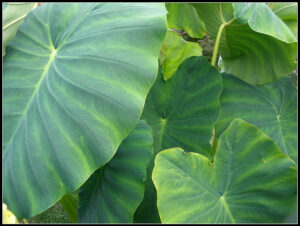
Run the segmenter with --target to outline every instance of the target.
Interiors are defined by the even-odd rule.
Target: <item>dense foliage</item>
[[[168,223],[263,223],[293,221],[288,217],[296,211],[297,195],[297,89],[288,76],[297,67],[297,3],[47,3],[39,6],[35,3],[3,3],[3,107],[3,201],[19,221],[42,213],[59,201],[72,221],[83,223],[130,223],[137,222]],[[209,37],[215,42],[212,56],[204,56],[200,43]]]

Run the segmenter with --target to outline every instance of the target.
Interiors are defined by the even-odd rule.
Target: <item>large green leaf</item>
[[[283,222],[296,207],[297,199],[297,166],[283,154],[272,140],[258,129],[242,120],[238,119],[233,121],[221,137],[214,164],[210,163],[209,159],[197,153],[187,153],[179,148],[173,148],[161,152],[156,156],[155,165],[152,176],[158,195],[158,209],[163,223],[275,223]]]
[[[270,3],[269,6],[276,15],[280,17],[281,20],[285,22],[285,23],[290,29],[293,33],[295,37],[298,37],[298,28],[297,24],[298,20],[298,4],[294,2],[292,3]]]
[[[199,18],[196,11],[192,5],[185,3],[165,3],[166,7],[168,11],[167,18],[168,24],[168,28],[170,28],[183,29],[190,37],[197,38],[203,38],[206,33],[206,30],[204,22]]]
[[[5,50],[6,46],[15,36],[17,31],[19,27],[23,22],[28,13],[32,10],[37,7],[37,3],[2,3],[3,18],[2,25],[3,34],[2,45],[3,55],[5,54]]]
[[[153,155],[153,149],[152,147],[153,141],[151,128],[143,121],[139,121],[139,122],[133,131],[121,144],[116,154],[111,161],[101,168],[96,171],[81,188],[79,192],[79,204],[78,215],[80,223],[132,223],[134,213],[143,198],[144,190],[144,182],[146,179],[146,169]]]
[[[293,160],[297,161],[297,95],[297,90],[293,85],[289,78],[283,78],[273,83],[262,86],[256,86],[250,85],[231,75],[223,73],[223,89],[220,100],[221,104],[221,116],[215,127],[217,136],[219,136],[223,132],[233,119],[237,118],[241,118],[261,129],[265,134],[272,138],[279,148]]]
[[[295,59],[297,52],[297,43],[286,43],[272,36],[256,32],[250,28],[248,24],[241,24],[234,17],[232,5],[231,3],[194,3],[193,5],[197,10],[199,16],[205,23],[208,34],[215,40],[219,29],[223,24],[227,24],[225,26],[220,40],[219,53],[222,57],[225,71],[234,75],[251,84],[263,84],[272,82],[285,76],[296,68]],[[265,21],[259,21],[262,23],[268,23]]]
[[[160,151],[167,148],[178,147],[191,151],[200,153],[211,159],[213,158],[210,142],[213,132],[213,128],[219,117],[220,109],[219,97],[222,89],[221,78],[217,70],[208,62],[204,56],[199,57],[192,57],[184,61],[179,67],[173,77],[166,82],[163,79],[160,70],[156,82],[147,97],[145,106],[142,117],[146,119],[147,123],[152,127],[154,143],[154,153],[156,154]],[[146,184],[145,196],[143,201],[136,214],[136,221],[141,222],[157,222],[159,219],[156,206],[156,195],[151,178],[153,166],[153,160],[148,169],[148,178]]]
[[[238,21],[243,24],[247,24],[248,23],[252,30],[272,36],[282,41],[289,43],[293,42],[297,42],[297,40],[293,33],[287,25],[270,9],[266,3],[233,3],[233,12]]]
[[[158,55],[166,30],[166,11],[163,4],[101,3],[48,3],[29,13],[14,39],[7,47],[6,57],[4,61],[3,92],[3,147],[4,151],[3,178],[4,200],[17,217],[29,217],[45,210],[57,201],[66,193],[78,189],[97,168],[101,167],[112,158],[123,139],[127,137],[137,122],[142,112],[146,96],[156,77],[158,66]]]
[[[198,43],[194,42],[188,42],[186,41],[174,31],[172,31],[168,30],[163,43],[161,50],[159,59],[162,66],[162,71],[164,79],[167,80],[172,77],[172,76],[176,71],[180,64],[186,59],[192,56],[198,56],[202,55],[202,49]]]

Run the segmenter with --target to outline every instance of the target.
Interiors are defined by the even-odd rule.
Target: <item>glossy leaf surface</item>
[[[29,217],[44,211],[56,202],[66,193],[78,189],[96,169],[102,166],[112,158],[121,142],[126,138],[136,124],[142,112],[146,96],[156,77],[158,66],[158,55],[166,30],[166,11],[163,4],[99,3],[46,3],[29,13],[15,38],[7,47],[6,57],[4,61],[3,90],[3,180],[4,200],[17,217]]]
[[[121,144],[112,160],[104,166],[96,171],[81,188],[79,192],[79,208],[78,210],[80,223],[132,223],[134,213],[143,198],[144,190],[144,182],[146,179],[146,171],[149,163],[153,156],[153,150],[152,146],[153,142],[151,127],[147,125],[144,121],[140,121],[131,133]]]
[[[297,183],[297,168],[293,161],[286,157],[271,139],[255,127],[239,119],[232,122],[229,127],[221,136],[214,165],[205,157],[197,153],[187,153],[179,148],[173,148],[160,152],[156,157],[152,178],[158,193],[158,208],[163,223],[262,223],[283,222],[296,207]]]
[[[154,145],[154,153],[156,154],[164,149],[175,147],[180,147],[186,150],[200,153],[212,160],[213,154],[211,148],[210,142],[213,132],[213,128],[219,117],[220,111],[219,97],[222,89],[221,78],[217,70],[207,61],[205,57],[192,57],[184,61],[179,67],[177,71],[172,78],[167,81],[163,80],[162,76],[159,71],[157,80],[147,97],[145,107],[142,116],[152,128],[153,132]],[[156,211],[156,195],[151,178],[153,161],[148,170],[148,178],[146,187],[144,200],[138,210],[136,215],[140,222],[144,220],[152,222],[159,219]]]
[[[183,30],[191,37],[196,38],[202,38],[206,35],[206,30],[204,22],[199,18],[196,11],[192,5],[184,3],[165,3],[168,14],[167,13],[168,28],[182,29]]]
[[[37,3],[2,3],[3,18],[2,25],[3,38],[2,41],[2,51],[3,55],[5,54],[5,50],[6,46],[15,36],[17,31],[19,27],[23,22],[27,14],[32,10],[37,7]]]
[[[219,29],[222,24],[227,23],[224,29],[220,40],[219,53],[222,56],[225,72],[232,74],[251,84],[263,84],[275,81],[285,76],[296,68],[295,59],[297,52],[297,43],[286,43],[272,36],[256,32],[250,28],[248,24],[241,24],[235,19],[231,3],[193,3],[193,5],[197,10],[199,16],[206,24],[207,33],[215,40]],[[263,23],[267,21],[259,21]]]
[[[172,77],[172,76],[176,71],[180,64],[186,59],[192,56],[198,56],[202,55],[202,49],[198,43],[194,42],[190,42],[186,41],[174,31],[172,31],[168,30],[163,43],[160,54],[160,62],[162,66],[162,71],[164,79],[167,80]]]
[[[273,83],[262,86],[256,86],[250,85],[231,75],[223,73],[222,75],[223,89],[220,99],[221,105],[221,116],[215,127],[217,136],[220,136],[234,118],[240,118],[257,127],[263,131],[267,135],[274,140],[280,149],[297,163],[297,110],[297,90],[292,84],[289,78],[283,78]]]

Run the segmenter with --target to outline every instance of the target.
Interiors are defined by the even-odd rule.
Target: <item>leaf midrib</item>
[[[56,51],[53,46],[50,46],[51,49],[52,47],[52,51],[50,55],[49,54],[49,59],[40,78],[38,82],[35,86],[35,88],[32,94],[30,99],[28,101],[23,113],[22,117],[20,118],[15,130],[14,131],[9,140],[7,143],[7,147],[8,147],[10,143],[11,143],[23,121],[30,107],[33,102],[33,100],[38,92],[41,84],[47,74],[52,63],[56,55]]]
[[[6,146],[5,152],[6,152],[9,145],[13,140],[23,121],[30,107],[33,102],[33,100],[38,92],[41,84],[48,73],[50,67],[55,58],[57,51],[62,47],[65,42],[73,32],[76,27],[77,27],[93,8],[94,8],[95,4],[93,4],[75,24],[66,35],[56,50],[51,39],[50,29],[49,31],[48,29],[49,40],[50,38],[50,44],[49,48],[51,51],[48,62],[46,64],[43,72],[38,82],[35,86],[35,88],[31,96],[26,105],[21,118],[20,118],[15,130],[14,131],[9,140],[7,143],[7,148]],[[48,22],[49,20],[49,14],[48,16]],[[48,28],[49,30],[49,26],[47,26]]]

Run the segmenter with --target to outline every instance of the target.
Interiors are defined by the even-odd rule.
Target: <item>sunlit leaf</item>
[[[219,143],[214,164],[205,157],[197,153],[187,153],[179,148],[168,149],[161,152],[156,156],[154,169],[152,177],[157,190],[159,214],[163,223],[261,223],[284,222],[296,207],[297,198],[297,168],[294,162],[285,156],[271,139],[255,127],[239,119],[233,121],[228,128],[222,135]]]

